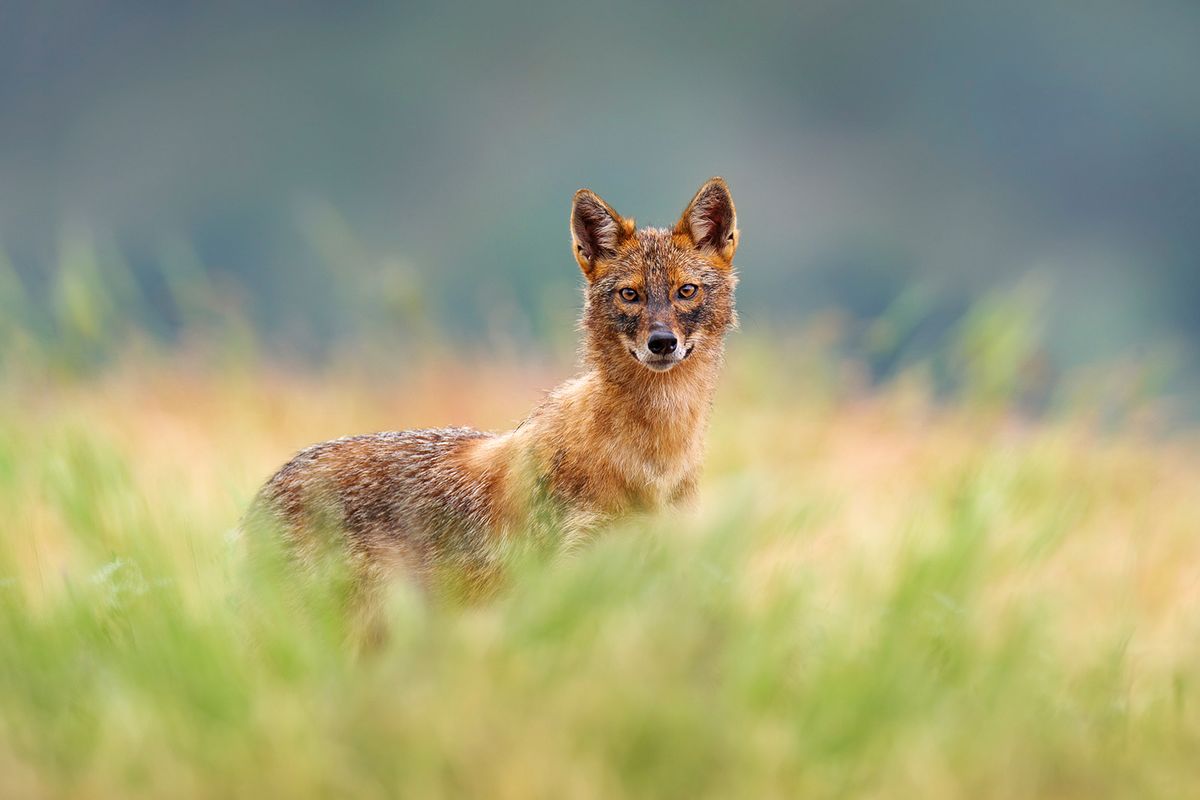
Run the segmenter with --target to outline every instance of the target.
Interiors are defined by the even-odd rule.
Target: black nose
[[[654,355],[662,355],[673,352],[676,348],[678,343],[676,336],[671,331],[662,331],[660,330],[651,332],[647,341],[647,347]]]

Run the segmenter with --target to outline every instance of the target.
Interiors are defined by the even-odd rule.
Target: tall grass
[[[230,533],[259,483],[296,448],[349,432],[452,423],[505,428],[563,374],[559,367],[427,364],[393,380],[345,372],[215,371],[145,353],[85,379],[35,372],[0,386],[0,796],[815,797],[1185,797],[1200,791],[1200,450],[1193,432],[1164,437],[1098,431],[1087,415],[1069,413],[1031,424],[1008,412],[995,395],[1004,382],[985,378],[986,400],[938,405],[920,371],[870,393],[859,391],[837,360],[797,343],[787,352],[738,343],[716,409],[701,508],[631,520],[571,559],[516,563],[512,590],[483,606],[430,605],[400,583],[386,605],[391,636],[380,650],[363,654],[352,647],[333,581],[247,568],[243,543]]]

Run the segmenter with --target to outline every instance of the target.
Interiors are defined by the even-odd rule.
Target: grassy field
[[[1104,431],[1087,412],[1056,414],[1034,423],[983,399],[934,404],[919,374],[864,392],[833,360],[802,356],[771,364],[768,351],[739,340],[716,408],[701,507],[691,514],[632,520],[569,561],[517,563],[512,591],[476,607],[430,607],[400,586],[388,602],[391,637],[380,651],[356,655],[328,587],[248,570],[233,528],[258,484],[293,452],[307,443],[352,432],[454,423],[500,429],[514,423],[566,367],[434,363],[387,373],[204,368],[181,357],[134,357],[87,379],[34,371],[0,382],[0,797],[11,797],[799,797],[1200,797],[1200,439],[1193,431],[1151,435],[1134,424]]]

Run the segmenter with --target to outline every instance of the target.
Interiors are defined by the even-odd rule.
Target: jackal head
[[[736,322],[734,307],[735,274],[732,261],[739,240],[734,203],[724,179],[712,178],[700,188],[672,229],[637,228],[634,220],[623,218],[596,194],[583,188],[575,194],[571,215],[571,230],[575,256],[588,283],[582,324],[587,357],[600,368],[619,373],[633,369],[664,373],[691,359],[702,362],[721,355],[724,335]]]

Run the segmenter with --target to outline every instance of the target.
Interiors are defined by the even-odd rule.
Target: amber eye
[[[620,298],[627,302],[635,302],[638,298],[638,292],[631,288],[624,288],[619,291]]]
[[[678,296],[682,299],[690,299],[697,293],[698,287],[693,284],[685,284],[678,289]]]

